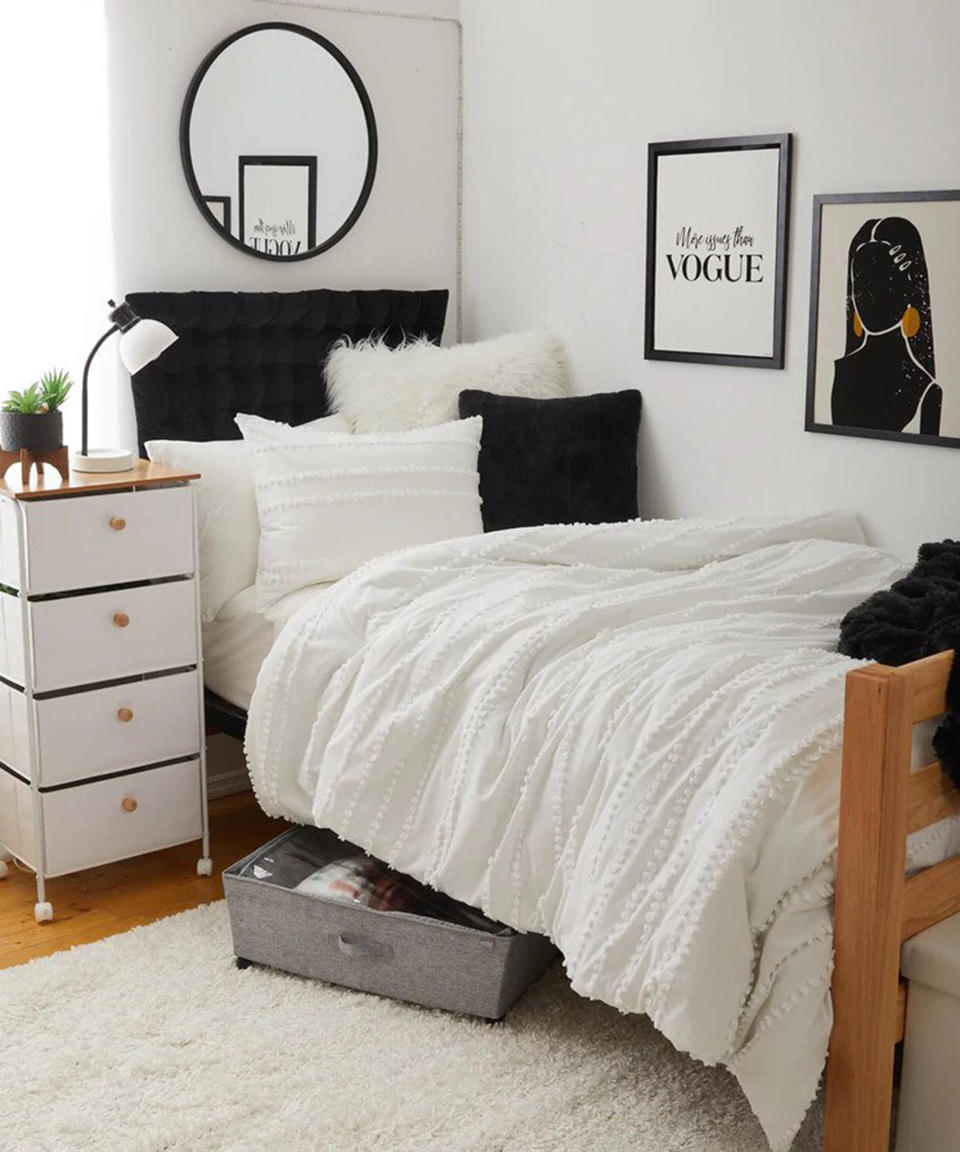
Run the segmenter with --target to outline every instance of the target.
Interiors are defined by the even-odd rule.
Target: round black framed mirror
[[[369,96],[355,68],[337,47],[318,33],[293,23],[271,22],[245,27],[218,44],[203,60],[187,90],[180,121],[180,151],[187,183],[204,218],[223,239],[251,255],[277,261],[303,260],[323,253],[341,240],[357,222],[370,196],[376,172],[378,149],[376,124]]]

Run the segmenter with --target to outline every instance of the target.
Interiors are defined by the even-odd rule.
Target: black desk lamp
[[[88,449],[88,381],[91,364],[100,348],[115,332],[120,332],[120,356],[131,376],[150,363],[179,338],[169,327],[158,321],[139,317],[126,301],[117,306],[114,301],[109,300],[111,328],[96,342],[87,359],[82,376],[82,450],[72,455],[70,463],[74,470],[84,472],[110,472],[131,470],[134,464],[134,453],[118,449]]]

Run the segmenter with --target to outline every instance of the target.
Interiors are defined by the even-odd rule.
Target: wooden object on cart
[[[905,877],[906,837],[960,811],[960,795],[935,761],[914,773],[911,768],[913,726],[943,715],[954,653],[950,651],[897,668],[874,665],[855,670],[847,675],[835,909],[835,965],[832,987],[834,1022],[828,1056],[824,1152],[886,1152],[889,1146],[895,1047],[902,1038],[910,991],[900,978],[901,943],[960,910],[960,856],[953,857],[909,877]]]
[[[69,456],[67,446],[63,445],[51,450],[43,450],[23,449],[7,451],[0,449],[0,479],[12,465],[19,463],[21,471],[21,484],[25,487],[29,486],[32,469],[36,465],[38,480],[42,480],[44,464],[50,464],[56,469],[62,479],[66,479],[69,472]]]

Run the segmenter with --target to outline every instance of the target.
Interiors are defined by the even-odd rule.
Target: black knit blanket
[[[875,593],[845,616],[841,623],[840,652],[851,657],[878,661],[895,667],[949,649],[960,650],[960,542],[946,540],[942,542],[922,544],[917,561],[910,573],[887,589]],[[956,786],[960,786],[960,661],[954,663],[947,689],[948,712],[935,734],[933,744],[938,758]]]

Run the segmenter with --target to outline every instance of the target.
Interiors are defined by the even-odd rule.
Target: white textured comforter
[[[373,561],[290,620],[263,666],[251,706],[247,747],[255,788],[266,811],[333,829],[399,868],[516,927],[545,933],[559,945],[576,990],[630,1012],[645,1012],[675,1045],[707,1063],[724,1063],[738,1077],[776,1152],[788,1147],[817,1088],[831,1024],[832,864],[836,840],[843,678],[853,663],[835,653],[838,617],[901,572],[891,555],[863,545],[859,523],[848,516],[830,515],[788,521],[654,522],[526,529],[421,547]]]

